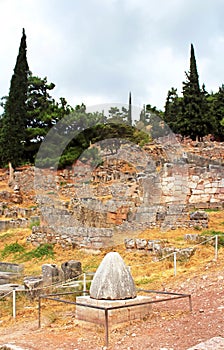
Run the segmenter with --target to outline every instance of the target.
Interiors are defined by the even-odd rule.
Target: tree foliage
[[[164,120],[169,126],[174,133],[179,133],[179,127],[178,123],[180,118],[181,118],[182,104],[182,99],[178,97],[177,90],[178,89],[172,88],[168,92],[165,107],[164,116]]]
[[[218,94],[210,94],[206,91],[204,83],[200,89],[200,87],[196,59],[193,45],[191,43],[190,58],[190,68],[188,72],[186,72],[186,80],[183,84],[182,97],[177,96],[177,90],[173,88],[168,91],[167,99],[165,105],[164,120],[170,127],[174,133],[182,134],[182,136],[190,136],[193,140],[200,139],[209,134],[211,134],[220,139],[223,137],[222,120],[222,102],[223,97],[220,89]]]
[[[10,161],[14,167],[22,162],[24,155],[24,146],[26,129],[27,109],[26,111],[27,89],[29,72],[29,68],[27,60],[27,50],[25,30],[23,29],[19,50],[13,74],[11,80],[8,98],[6,100],[4,112],[1,119],[0,146],[0,163],[2,167]]]
[[[26,104],[27,110],[27,123],[26,128],[25,151],[25,156],[27,161],[33,163],[34,161],[40,145],[51,128],[61,119],[65,116],[72,112],[72,107],[68,105],[67,101],[63,98],[60,98],[60,102],[56,102],[49,93],[55,88],[55,84],[47,82],[47,78],[46,77],[42,79],[36,76],[30,75],[28,82],[28,88]]]
[[[224,84],[219,88],[218,92],[208,94],[204,84],[200,87],[194,48],[192,44],[190,50],[190,67],[186,75],[186,79],[183,83],[182,96],[178,96],[177,90],[173,87],[168,91],[164,112],[149,104],[144,105],[139,115],[139,120],[133,120],[132,109],[132,97],[130,92],[127,107],[111,107],[106,116],[103,112],[88,113],[83,103],[73,108],[68,104],[65,98],[60,98],[58,102],[51,95],[56,84],[49,83],[46,78],[41,78],[32,74],[29,70],[26,54],[27,48],[25,30],[23,29],[19,50],[10,85],[9,93],[2,104],[4,111],[0,119],[0,166],[5,166],[9,161],[15,167],[23,163],[28,162],[42,167],[57,166],[61,168],[72,165],[82,154],[82,160],[96,164],[102,162],[97,148],[92,145],[100,143],[100,147],[111,153],[115,152],[126,142],[132,142],[141,146],[153,139],[168,135],[170,131],[183,136],[189,136],[193,139],[199,139],[208,134],[212,134],[214,138],[224,141]],[[49,143],[49,132],[52,138]],[[41,146],[41,154],[37,153]]]
[[[191,43],[190,64],[190,69],[188,73],[186,73],[186,80],[183,84],[183,92],[182,115],[179,119],[179,127],[180,133],[184,136],[189,136],[193,139],[196,139],[197,137],[201,137],[207,134],[206,124],[202,122],[204,117],[202,113],[203,96],[200,87],[199,83],[199,79],[193,45]]]

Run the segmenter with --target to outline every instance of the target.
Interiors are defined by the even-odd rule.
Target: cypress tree
[[[131,91],[129,94],[129,103],[128,116],[128,120],[127,120],[129,125],[132,125],[132,102]]]
[[[204,107],[203,100],[204,102],[203,94],[200,88],[199,79],[193,44],[191,44],[190,59],[190,69],[188,73],[186,73],[186,82],[183,82],[183,103],[182,116],[179,122],[179,127],[180,133],[184,136],[189,136],[194,140],[203,136],[207,134],[207,124],[204,118]]]
[[[27,61],[27,50],[25,30],[23,28],[19,50],[13,75],[12,75],[9,92],[1,122],[0,145],[0,162],[1,166],[5,166],[9,161],[15,167],[21,164],[23,157],[25,135],[27,116],[26,105],[28,82],[29,67]]]

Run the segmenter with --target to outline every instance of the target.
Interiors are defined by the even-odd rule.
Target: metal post
[[[219,259],[218,258],[218,235],[216,235],[215,238],[215,260]]]
[[[38,308],[38,328],[41,328],[41,298],[39,295]]]
[[[12,292],[13,298],[13,318],[16,318],[16,291],[14,287]]]
[[[189,302],[190,312],[192,312],[192,302],[191,295],[189,295]]]
[[[84,273],[83,276],[83,291],[86,291],[86,273]],[[84,294],[85,294],[85,293],[84,292]]]
[[[177,272],[176,258],[176,252],[172,253],[174,254],[174,276],[176,276]]]
[[[109,310],[105,309],[105,346],[108,347],[109,343],[109,336],[108,321],[108,311]]]

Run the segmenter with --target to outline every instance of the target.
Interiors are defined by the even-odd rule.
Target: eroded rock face
[[[101,300],[101,299],[118,300],[128,299],[136,297],[136,290],[134,282],[132,277],[128,268],[121,257],[117,252],[110,252],[105,256],[97,270],[92,282],[90,290],[90,298]]]

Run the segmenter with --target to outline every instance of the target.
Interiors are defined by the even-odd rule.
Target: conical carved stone
[[[117,252],[110,252],[105,256],[97,270],[94,276],[90,289],[90,297],[99,300],[103,299],[116,300],[120,300],[132,298],[136,298],[136,290],[134,282],[128,268],[121,257]]]

